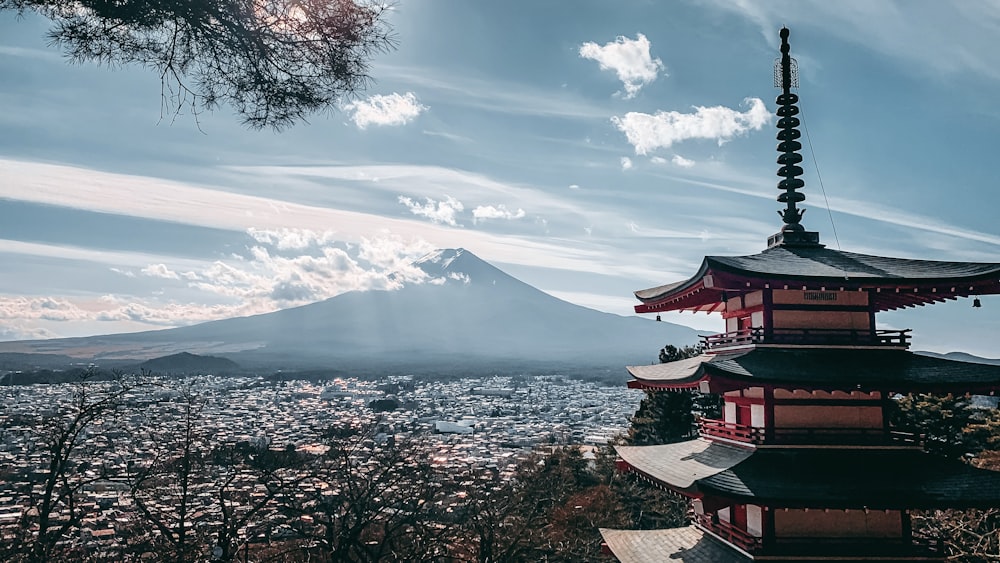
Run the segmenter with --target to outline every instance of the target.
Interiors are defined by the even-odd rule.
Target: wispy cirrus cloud
[[[622,36],[617,37],[615,41],[602,45],[592,42],[587,42],[581,45],[578,52],[580,57],[598,62],[600,70],[613,70],[625,88],[625,99],[633,98],[642,87],[654,81],[657,77],[659,72],[665,68],[661,60],[651,56],[650,51],[651,44],[644,34],[638,33],[635,40]]]
[[[239,232],[255,229],[278,232],[291,227],[321,233],[336,224],[338,240],[354,245],[382,231],[411,240],[428,240],[435,248],[466,247],[484,258],[512,264],[536,265],[587,272],[606,272],[608,257],[602,251],[526,237],[503,236],[478,230],[455,230],[448,225],[312,205],[238,193],[154,177],[111,173],[74,166],[0,159],[0,176],[9,181],[0,182],[0,197],[57,206],[224,229]],[[488,176],[440,167],[400,165],[371,166],[316,166],[298,167],[276,166],[230,167],[244,179],[265,177],[279,187],[289,175],[308,175],[337,181],[355,179],[362,175],[382,178],[376,186],[392,186],[397,195],[406,188],[437,189],[454,187],[483,198],[498,195],[518,201],[531,201],[549,212],[575,216],[587,213],[586,207],[576,201],[498,181]],[[151,263],[165,263],[178,273],[192,268],[177,267],[177,262],[191,262],[174,257],[172,262],[162,255],[95,250],[67,244],[50,245],[0,239],[0,252],[76,260],[85,260],[113,268],[141,269]]]
[[[604,119],[607,114],[606,108],[572,92],[552,90],[527,83],[498,80],[494,78],[487,79],[466,73],[461,75],[448,73],[436,68],[406,66],[380,65],[380,76],[397,79],[408,84],[419,86],[421,90],[433,92],[448,99],[449,104],[468,107],[483,111],[503,114],[569,118]]]
[[[405,125],[417,117],[428,108],[420,103],[414,93],[408,92],[404,94],[394,93],[386,95],[377,95],[371,96],[365,100],[344,104],[343,108],[352,113],[352,120],[359,129],[366,129],[369,125],[382,126],[392,126]]]
[[[771,116],[763,101],[758,98],[748,98],[743,102],[750,107],[744,112],[721,106],[708,107],[694,106],[694,113],[682,113],[675,111],[661,111],[654,114],[630,112],[621,117],[613,116],[610,121],[625,134],[628,141],[635,149],[636,154],[644,155],[660,148],[668,148],[676,143],[691,139],[712,139],[721,144],[736,136],[744,134],[752,130],[758,130],[770,122]]]
[[[48,62],[63,62],[61,55],[55,51],[6,45],[0,45],[0,55],[15,57],[20,57],[38,60]]]
[[[883,54],[903,63],[908,71],[923,74],[939,74],[952,75],[965,72],[1000,80],[1000,52],[994,48],[997,26],[1000,21],[1000,6],[994,2],[972,2],[948,3],[929,1],[919,2],[919,10],[914,3],[891,0],[881,2],[849,1],[833,3],[822,0],[805,0],[794,2],[752,2],[744,0],[705,0],[706,6],[740,15],[758,26],[763,37],[775,48],[778,43],[777,29],[784,24],[794,30],[815,27],[874,52]],[[961,34],[961,41],[955,40],[955,34]]]
[[[514,220],[524,218],[526,213],[523,209],[519,208],[515,211],[509,210],[503,203],[495,206],[491,205],[482,206],[478,206],[472,211],[475,222],[491,219]]]

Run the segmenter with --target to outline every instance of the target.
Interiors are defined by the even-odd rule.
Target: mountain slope
[[[350,292],[313,304],[250,317],[228,319],[168,330],[77,339],[32,342],[32,351],[46,350],[80,357],[80,350],[98,357],[128,357],[140,359],[182,351],[226,356],[242,364],[297,363],[301,365],[391,365],[395,366],[472,365],[524,365],[541,362],[610,366],[654,362],[659,348],[668,343],[689,344],[696,340],[695,332],[686,327],[600,312],[564,302],[517,280],[464,249],[436,251],[414,264],[428,275],[429,283],[409,284],[396,291]],[[0,343],[0,351],[27,351],[8,347],[11,343]]]

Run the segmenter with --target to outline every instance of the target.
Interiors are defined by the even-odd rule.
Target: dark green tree
[[[711,394],[705,394],[695,391],[647,390],[646,395],[632,418],[632,423],[623,443],[631,445],[650,445],[671,443],[689,439],[696,435],[696,420],[698,416],[709,418],[719,418],[721,414],[721,397]],[[662,364],[699,356],[702,351],[700,347],[692,346],[677,347],[673,345],[666,345],[658,354]]]
[[[955,458],[978,452],[988,446],[990,429],[983,425],[987,418],[984,412],[971,406],[971,397],[948,394],[943,396],[923,393],[912,393],[898,398],[890,415],[891,424],[897,429],[922,435],[928,452]]]
[[[654,391],[646,390],[646,395],[631,420],[631,425],[624,441],[630,445],[652,445],[672,443],[689,439],[695,435],[695,417],[692,411],[693,407],[692,393],[685,391],[659,390]]]
[[[164,104],[172,111],[210,109],[223,102],[232,106],[250,128],[282,128],[300,121],[315,111],[333,108],[340,99],[364,88],[369,81],[368,64],[373,54],[391,49],[394,43],[384,17],[387,8],[383,4],[358,0],[0,0],[0,11],[35,12],[54,21],[48,36],[74,62],[95,62],[112,67],[135,65],[155,70],[163,82]]]

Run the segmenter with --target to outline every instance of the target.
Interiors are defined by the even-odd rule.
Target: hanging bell
[[[977,296],[973,301],[973,305],[972,303],[973,308],[978,308],[982,307],[981,301]]]
[[[658,322],[661,322],[662,320],[660,314],[656,315],[656,319],[654,319]]]

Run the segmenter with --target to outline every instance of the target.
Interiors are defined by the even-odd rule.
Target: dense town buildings
[[[149,377],[125,395],[123,408],[100,419],[87,429],[76,454],[88,481],[79,498],[85,515],[79,528],[79,544],[93,550],[110,549],[125,539],[139,515],[126,474],[155,458],[172,431],[183,422],[188,404],[195,404],[199,438],[220,445],[248,444],[277,451],[292,449],[304,453],[322,451],[322,430],[335,425],[375,423],[375,441],[418,440],[422,446],[412,454],[429,457],[434,467],[457,474],[485,471],[502,480],[510,475],[516,463],[539,446],[554,444],[601,444],[625,428],[640,399],[622,386],[607,386],[560,376],[529,376],[429,381],[400,376],[376,382],[345,378],[319,383],[303,381],[268,381],[262,378],[198,376],[179,379]],[[0,532],[12,540],[32,507],[27,491],[39,492],[48,473],[48,455],[41,446],[38,422],[64,416],[73,396],[74,384],[0,386]],[[262,496],[261,485],[250,475],[240,475],[230,485],[237,494]],[[376,414],[370,407],[371,402],[389,398],[401,407]],[[150,499],[150,510],[171,510],[166,499]],[[438,432],[439,423],[472,432]],[[196,519],[220,518],[208,509]],[[96,391],[110,383],[87,382]],[[68,516],[56,515],[54,526]]]

